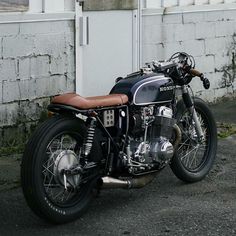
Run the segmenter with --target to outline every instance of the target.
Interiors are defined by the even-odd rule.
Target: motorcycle
[[[87,208],[94,194],[105,188],[123,188],[128,189],[144,187],[153,180],[158,172],[168,165],[179,179],[185,182],[192,183],[202,180],[211,170],[216,156],[217,142],[217,134],[216,125],[213,115],[204,101],[194,96],[189,84],[194,77],[199,77],[205,89],[210,88],[210,82],[204,75],[195,69],[195,62],[193,57],[183,52],[177,52],[167,61],[156,61],[149,63],[139,71],[131,74],[124,78],[119,77],[109,95],[86,98],[74,93],[60,95],[53,98],[48,108],[50,116],[43,124],[38,127],[28,142],[22,159],[21,172],[22,187],[25,198],[30,208],[40,217],[54,223],[65,223],[77,219]]]

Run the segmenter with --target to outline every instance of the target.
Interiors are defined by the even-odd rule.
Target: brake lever
[[[209,79],[205,78],[203,78],[202,80],[201,78],[203,85],[203,86],[205,89],[209,89],[211,84],[210,83]]]
[[[203,83],[203,85],[205,89],[209,89],[210,87],[210,81],[202,75],[200,78]]]

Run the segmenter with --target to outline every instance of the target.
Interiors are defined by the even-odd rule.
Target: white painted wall
[[[209,4],[209,0],[195,0],[195,3],[193,4],[198,5]]]
[[[31,126],[37,122],[41,113],[50,101],[49,97],[56,94],[75,91],[75,47],[74,22],[75,16],[74,12],[66,13],[66,11],[74,11],[74,0],[44,0],[30,0],[29,11],[25,13],[0,13],[0,76],[0,132],[0,146],[8,143],[10,133],[15,137],[24,134],[21,129],[31,131]],[[209,91],[203,90],[201,83],[197,79],[192,83],[195,93],[205,99],[211,101],[230,92],[235,92],[236,84],[235,80],[227,86],[222,85],[223,80],[231,71],[229,66],[233,59],[232,52],[236,52],[235,40],[236,26],[236,0],[224,0],[225,5],[221,0],[209,0],[209,4],[204,0],[197,0],[198,6],[186,6],[193,4],[193,0],[164,0],[167,7],[163,16],[162,9],[144,9],[142,41],[143,54],[142,58],[143,62],[150,61],[154,59],[165,59],[177,50],[186,51],[195,56],[198,69],[204,72],[211,82],[211,87]],[[90,12],[86,13],[90,18],[90,44],[84,47],[84,76],[83,95],[92,95],[107,94],[113,85],[116,77],[123,76],[135,70],[134,64],[135,47],[133,43],[138,40],[135,37],[133,11],[127,11],[119,12],[114,11],[110,12]],[[161,0],[147,0],[147,8],[161,8]],[[176,6],[178,2],[181,7],[170,7]],[[24,137],[17,140],[24,140]],[[44,10],[46,14],[41,14]]]
[[[147,9],[143,11],[143,59],[143,63],[158,60],[168,59],[171,55],[177,51],[184,51],[194,56],[196,60],[196,68],[205,74],[211,80],[211,86],[210,90],[205,90],[198,78],[193,79],[192,86],[196,95],[204,99],[212,102],[219,98],[228,94],[236,93],[236,79],[234,73],[232,61],[236,52],[236,4],[217,4],[210,6],[205,5],[186,7],[176,7],[164,12],[156,9],[156,11]]]
[[[146,3],[146,8],[161,8],[161,1],[153,0],[147,0]]]
[[[64,4],[64,0],[42,0],[43,2],[44,9],[43,10],[48,13],[48,12],[52,13],[50,12],[60,12],[64,11],[65,7]]]
[[[65,11],[74,11],[75,9],[75,0],[64,0],[64,5]]]
[[[50,102],[50,97],[62,93],[75,91],[74,35],[74,14],[64,13],[44,14],[19,13],[0,13],[0,48],[2,48],[0,55],[0,145],[4,147],[21,145],[27,140],[33,126],[39,121],[40,117]],[[71,15],[71,17],[66,19],[66,15]]]
[[[163,3],[163,7],[167,7],[176,6],[178,5],[178,0],[164,0]]]
[[[194,5],[194,0],[179,0],[179,6],[183,6]]]
[[[29,10],[25,12],[0,13],[0,48],[2,49],[0,53],[0,145],[8,147],[12,144],[13,146],[22,145],[28,138],[33,126],[39,121],[40,117],[50,102],[50,97],[58,94],[75,91],[75,50],[74,21],[75,17],[74,8],[74,0],[45,0],[45,5],[43,0],[29,0]]]
[[[41,13],[43,11],[43,7],[42,0],[30,0],[29,3],[29,12],[32,13]]]

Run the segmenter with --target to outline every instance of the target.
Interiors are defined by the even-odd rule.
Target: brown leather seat
[[[86,97],[81,97],[80,95],[72,93],[68,94],[60,95],[53,98],[52,103],[55,104],[60,104],[72,106],[79,109],[89,109],[101,107],[105,107],[121,105],[128,103],[128,99],[127,95],[123,94],[112,94],[104,96]]]

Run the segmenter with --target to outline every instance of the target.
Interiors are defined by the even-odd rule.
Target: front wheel
[[[185,182],[196,182],[201,180],[208,174],[212,167],[216,156],[217,144],[217,130],[215,121],[213,115],[204,101],[198,98],[194,98],[194,106],[204,134],[204,141],[200,142],[198,140],[197,134],[194,121],[191,112],[187,109],[182,101],[177,105],[177,123],[180,128],[182,135],[182,139],[179,145],[176,150],[170,166],[174,174],[180,179]]]
[[[75,117],[67,117],[59,115],[48,120],[39,127],[31,138],[27,145],[22,161],[21,174],[23,193],[30,208],[39,216],[54,223],[65,223],[76,219],[86,208],[92,197],[91,191],[94,184],[95,179],[83,176],[83,174],[72,175],[65,177],[62,170],[73,168],[80,165],[82,161],[80,157],[82,143],[86,133],[86,127],[82,121]]]

